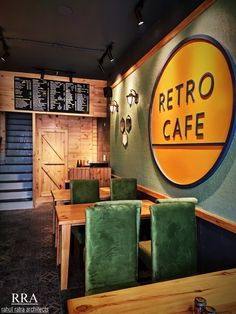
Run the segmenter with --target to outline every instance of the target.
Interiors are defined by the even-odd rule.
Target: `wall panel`
[[[85,113],[84,116],[101,117],[107,117],[107,108],[106,99],[103,94],[103,88],[107,85],[106,81],[102,80],[96,80],[77,78],[73,78],[73,83],[86,83],[90,85],[90,111],[89,115]],[[40,74],[15,72],[4,71],[0,71],[0,111],[14,111],[14,76],[34,78],[40,78]],[[54,76],[50,75],[45,75],[45,79],[49,80],[53,80],[69,82],[69,78],[67,77]],[[59,113],[63,115],[69,115],[66,113]],[[78,115],[82,116],[83,114],[75,114]],[[53,115],[58,113],[50,113]],[[19,112],[21,110],[16,110]],[[74,113],[70,115],[75,115]]]

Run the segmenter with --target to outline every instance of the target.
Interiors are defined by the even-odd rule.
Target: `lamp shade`
[[[138,96],[137,92],[133,89],[131,89],[129,94],[125,97],[127,97],[127,102],[130,106],[134,103],[136,103],[137,105],[138,101]]]
[[[118,103],[114,100],[113,100],[110,105],[110,112],[113,113],[116,111],[117,113],[118,111],[118,107],[119,107]]]

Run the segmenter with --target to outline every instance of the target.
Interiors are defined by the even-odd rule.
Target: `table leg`
[[[55,234],[56,222],[55,223],[56,217],[56,213],[54,212],[56,212],[55,208],[56,204],[57,203],[53,202],[53,207],[52,212],[53,210],[53,218],[52,216],[53,222],[53,234]]]
[[[55,214],[55,249],[57,247],[59,239],[59,226],[57,217]]]
[[[57,266],[61,264],[61,236],[60,227],[61,226],[57,225],[56,232],[56,254]]]
[[[67,289],[68,284],[68,280],[69,260],[70,245],[71,229],[71,225],[62,225],[61,228],[61,290],[66,289]]]

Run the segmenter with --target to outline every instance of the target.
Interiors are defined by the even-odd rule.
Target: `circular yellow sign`
[[[153,92],[149,120],[149,135],[153,156],[162,174],[172,183],[178,186],[191,187],[197,185],[211,175],[225,155],[231,141],[234,121],[234,76],[229,56],[220,44],[211,37],[199,37],[195,36],[181,42],[173,51],[159,74]]]

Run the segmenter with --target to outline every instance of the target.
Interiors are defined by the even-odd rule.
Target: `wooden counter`
[[[98,179],[100,187],[103,187],[110,186],[111,172],[111,168],[109,167],[76,167],[78,168],[73,168],[69,169],[68,174],[68,178],[69,180],[78,179]]]
[[[85,313],[101,313],[103,314],[118,313],[122,314],[127,313],[163,314],[174,313],[192,313],[193,309],[193,301],[196,296],[201,296],[207,299],[208,305],[215,307],[217,313],[236,313],[236,268],[228,270],[193,276],[180,279],[145,285],[137,287],[113,291],[108,293],[97,294],[90,296],[71,299],[67,301],[68,309],[68,314]]]

